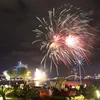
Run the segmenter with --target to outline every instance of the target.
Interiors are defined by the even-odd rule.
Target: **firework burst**
[[[32,43],[39,42],[41,43],[41,48],[39,49],[43,50],[44,54],[44,56],[41,62],[42,63],[44,62],[45,67],[46,65],[46,60],[49,59],[51,63],[50,69],[52,69],[52,64],[53,62],[56,67],[58,70],[58,66],[59,62],[63,62],[66,66],[67,65],[71,64],[70,65],[81,56],[85,59],[86,62],[88,62],[88,59],[86,54],[90,52],[90,49],[92,49],[92,46],[91,39],[93,39],[95,35],[94,35],[92,30],[93,30],[88,24],[89,20],[87,16],[84,18],[80,15],[84,14],[85,15],[79,8],[73,7],[73,6],[68,4],[68,5],[63,6],[66,7],[62,10],[60,9],[57,11],[56,12],[54,8],[53,10],[48,12],[49,14],[49,18],[47,19],[43,18],[41,19],[37,17],[38,20],[40,21],[41,25],[39,25],[39,28],[34,30],[33,31],[37,33],[37,40]],[[73,12],[72,7],[75,11],[73,14]],[[66,8],[69,7],[69,9]],[[71,11],[72,10],[72,13]]]

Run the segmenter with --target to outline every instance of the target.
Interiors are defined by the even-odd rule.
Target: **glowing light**
[[[71,35],[70,34],[67,38],[66,36],[66,41],[65,41],[67,46],[73,48],[77,47],[78,44],[79,46],[79,38],[75,36]]]
[[[3,100],[3,97],[0,97],[0,100]]]
[[[29,70],[26,75],[28,78],[31,72]]]
[[[3,74],[6,78],[8,80],[10,80],[10,77],[7,73],[7,71],[4,71]]]
[[[98,99],[100,98],[100,94],[99,90],[94,91],[96,92],[96,95]]]
[[[37,86],[41,85],[39,84],[46,80],[46,76],[45,72],[42,71],[37,68],[36,67],[35,76],[34,74],[34,79],[36,82],[36,86]]]

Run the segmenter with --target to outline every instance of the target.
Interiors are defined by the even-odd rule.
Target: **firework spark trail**
[[[84,67],[83,68],[84,63],[84,59],[81,55],[75,62],[74,60],[75,65],[78,67],[80,79],[80,86],[82,83],[82,67],[85,74],[86,74]]]
[[[86,72],[83,66],[84,66],[85,61],[83,57],[81,55],[75,62],[74,60],[74,65],[75,63],[76,67],[79,67],[80,65],[81,69],[83,69],[85,76],[86,74]],[[79,68],[78,69],[79,71]]]
[[[87,52],[88,54],[92,48],[92,43],[90,42],[95,36],[93,32],[91,30],[93,29],[88,25],[89,19],[85,19],[80,16],[80,8],[73,7],[73,6],[68,4],[68,5],[65,6],[68,7],[69,5],[69,9],[66,9],[66,8],[59,12],[58,14],[53,7],[53,11],[49,11],[49,16],[48,20],[44,18],[41,19],[37,17],[38,20],[40,21],[41,25],[39,25],[39,29],[32,30],[37,33],[37,40],[32,43],[39,42],[41,43],[41,45],[40,49],[44,52],[44,56],[41,62],[42,63],[46,63],[47,58],[48,59],[52,62],[51,63],[50,67],[51,65],[50,72],[52,68],[52,63],[54,63],[56,67],[58,74],[58,66],[59,62],[63,62],[66,65],[71,65],[72,62],[76,60],[81,56],[85,59],[86,62],[88,62]],[[70,13],[70,12],[72,8],[75,10],[75,13]],[[47,65],[45,64],[44,64],[45,66]]]

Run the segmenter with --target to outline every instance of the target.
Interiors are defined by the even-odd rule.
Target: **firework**
[[[33,31],[37,33],[37,39],[32,43],[39,42],[41,43],[40,51],[41,49],[44,53],[44,56],[41,62],[42,63],[44,62],[45,64],[43,65],[46,65],[46,60],[49,59],[51,63],[50,69],[52,69],[52,62],[56,67],[58,70],[58,66],[59,62],[63,62],[66,65],[70,65],[81,56],[85,59],[86,63],[88,61],[87,54],[88,53],[90,52],[90,49],[92,49],[92,45],[91,41],[94,37],[95,36],[91,30],[93,30],[88,24],[89,20],[90,21],[88,17],[86,16],[87,14],[83,12],[83,11],[78,8],[74,7],[73,6],[68,4],[69,5],[64,5],[65,8],[62,11],[59,7],[56,12],[54,8],[53,11],[49,11],[49,17],[48,19],[44,18],[41,19],[37,17],[38,20],[40,21],[41,25],[39,25],[39,28],[34,30]],[[83,15],[86,17],[85,19],[83,16]],[[69,9],[66,8],[70,7],[69,8]],[[72,12],[75,11],[74,13]]]
[[[83,69],[85,74],[85,71],[83,67],[84,64],[84,58],[81,56],[74,62],[77,67],[78,67],[80,79],[80,86],[82,83],[82,77],[81,73],[82,67]]]
[[[41,85],[39,84],[45,81],[46,80],[46,76],[45,72],[42,72],[44,71],[37,69],[39,68],[36,68],[35,75],[34,74],[34,79],[36,82],[36,86],[37,86]]]

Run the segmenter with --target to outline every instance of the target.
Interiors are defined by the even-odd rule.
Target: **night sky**
[[[74,6],[79,7],[81,7],[81,9],[89,13],[91,18],[93,18],[93,21],[91,21],[90,26],[91,26],[99,30],[100,32],[100,0],[0,0],[0,74],[2,74],[2,71],[13,68],[18,64],[18,61],[22,61],[22,63],[27,64],[34,72],[35,68],[42,68],[42,66],[40,66],[40,62],[42,58],[43,54],[40,52],[38,43],[33,45],[32,43],[35,39],[36,33],[35,33],[31,31],[35,29],[38,27],[39,23],[39,22],[36,18],[36,16],[40,17],[40,18],[48,16],[48,10],[52,10],[53,7],[57,8],[62,6],[62,5],[70,3],[71,4]],[[96,73],[99,74],[100,72],[100,43],[99,39],[100,33],[98,32],[95,42],[93,51],[92,52],[90,56],[89,54],[89,59],[91,63],[88,65],[84,64],[85,74],[88,75],[88,74],[93,75]],[[71,70],[72,70],[72,67],[68,68],[67,66],[61,65],[59,67],[59,72],[61,76],[65,76],[69,75]],[[53,77],[56,76],[56,71],[54,66],[53,69],[51,73],[49,73],[49,66],[47,66],[46,72],[47,72],[49,77]]]

